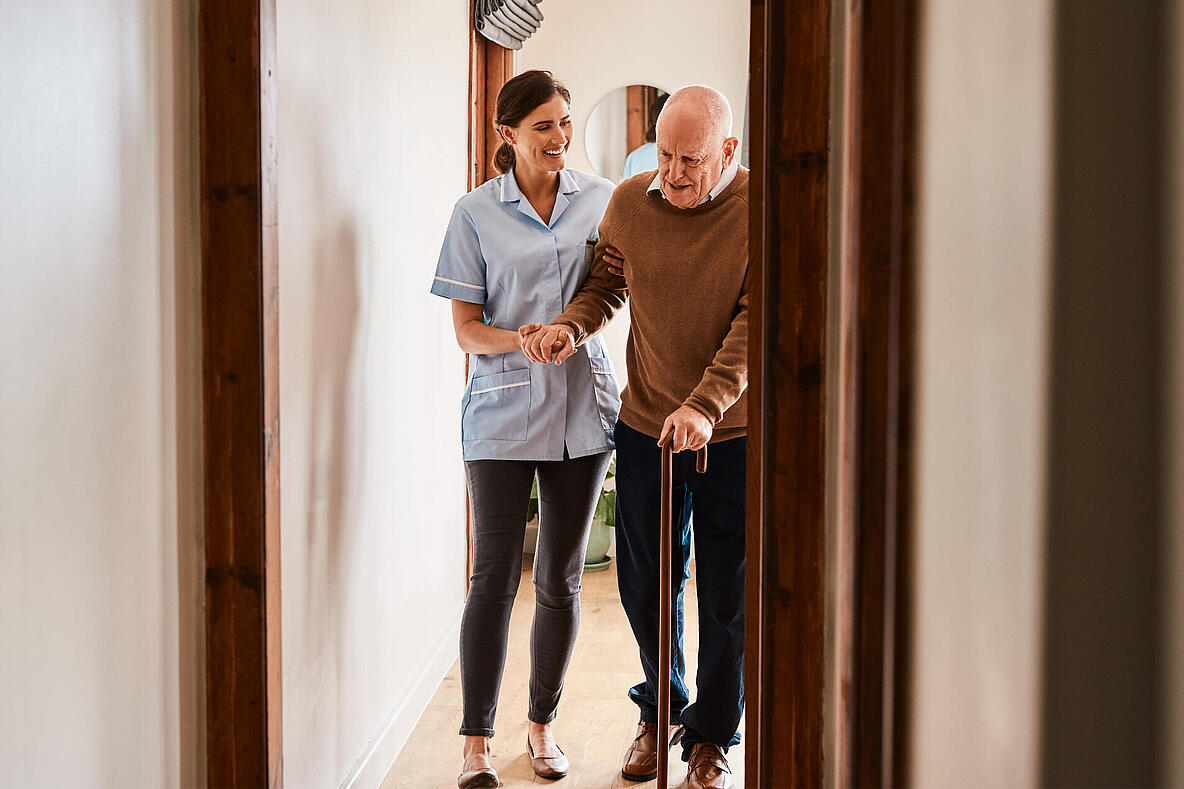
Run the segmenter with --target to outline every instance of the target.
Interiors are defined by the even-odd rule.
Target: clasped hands
[[[520,348],[531,362],[545,364],[553,362],[559,365],[576,353],[574,338],[570,327],[560,324],[543,325],[538,323],[531,323],[521,326],[518,330]]]
[[[543,325],[538,323],[522,325],[518,330],[520,347],[525,355],[533,362],[546,364],[553,362],[558,365],[575,354],[576,350],[570,327],[560,324]],[[669,415],[664,422],[658,444],[662,446],[669,442],[675,453],[687,450],[697,451],[709,442],[713,433],[712,421],[697,410],[684,405]]]
[[[532,323],[521,326],[518,330],[520,348],[530,361],[543,364],[552,363],[559,365],[576,353],[574,338],[569,327],[561,324],[549,324]],[[623,276],[623,255],[618,249],[608,244],[602,257],[606,262],[609,272],[616,276]]]
[[[576,353],[573,334],[567,325],[531,323],[521,326],[518,330],[520,348],[530,361],[544,364],[553,362],[558,365]],[[712,421],[693,408],[684,405],[668,416],[664,423],[658,443],[661,446],[670,443],[675,453],[687,450],[697,451],[707,445],[713,433]],[[609,245],[603,257],[611,273],[617,276],[623,276],[623,255],[614,247]]]

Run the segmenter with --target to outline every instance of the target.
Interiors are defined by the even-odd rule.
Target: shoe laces
[[[634,744],[637,744],[640,740],[643,737],[656,727],[656,723],[651,723],[644,721],[639,721],[639,730],[634,739]]]
[[[721,748],[713,743],[696,743],[692,748],[690,759],[690,771],[693,773],[706,766],[714,766],[730,774],[732,772]]]

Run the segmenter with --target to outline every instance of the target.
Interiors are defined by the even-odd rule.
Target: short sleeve
[[[486,266],[482,255],[476,226],[468,212],[459,203],[454,210],[443,242],[431,290],[435,294],[446,298],[455,299],[483,305],[486,301]]]

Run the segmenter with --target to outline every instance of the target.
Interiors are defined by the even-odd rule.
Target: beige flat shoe
[[[560,755],[551,757],[535,757],[528,735],[527,742],[528,752],[533,770],[539,777],[549,780],[557,780],[565,777],[570,769],[570,762],[556,744],[556,748],[560,750]]]
[[[496,772],[490,765],[471,769],[467,758],[462,766],[462,771],[458,776],[457,781],[458,789],[489,789],[501,786]]]

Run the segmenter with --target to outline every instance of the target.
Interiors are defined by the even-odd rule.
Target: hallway
[[[905,0],[508,2],[371,0],[53,0],[6,3],[0,34],[0,211],[0,789],[452,789],[461,763],[458,641],[469,545],[464,428],[473,392],[450,304],[430,291],[459,199],[493,177],[500,87],[527,70],[547,69],[569,89],[564,169],[614,182],[634,152],[647,151],[658,94],[701,83],[725,94],[751,188],[727,235],[747,232],[746,347],[749,717],[745,743],[728,754],[737,783],[753,787],[1184,786],[1184,0]],[[584,576],[583,620],[555,730],[573,768],[555,789],[631,787],[618,773],[639,715],[625,693],[641,674],[613,569]],[[539,786],[524,749],[532,586],[527,568],[517,597],[493,761],[507,787]],[[574,280],[551,268],[505,279],[542,320],[556,321],[601,225],[559,230],[554,207],[523,257],[539,263],[573,240]],[[704,242],[657,300],[696,343],[708,333],[684,297],[700,291],[716,248]],[[515,51],[483,33],[486,7],[541,5],[546,21]],[[557,387],[528,387],[535,371],[498,345],[504,383],[477,392],[559,408]],[[600,334],[621,386],[655,371],[629,362],[628,326],[647,309],[636,299]],[[509,289],[493,286],[479,235],[460,259],[486,282],[454,280],[495,306]],[[588,360],[603,428],[608,367]],[[691,584],[687,679],[694,681],[696,603]],[[490,215],[535,222],[499,192]],[[678,220],[659,180],[643,199]],[[530,410],[498,440],[532,432]],[[685,214],[691,223],[720,208],[702,202]],[[671,786],[686,775],[675,748]],[[697,164],[699,187],[718,174]],[[624,227],[609,217],[606,244]]]
[[[493,740],[493,764],[506,789],[548,784],[565,789],[618,789],[622,787],[655,787],[655,782],[633,784],[619,777],[619,766],[636,730],[636,709],[626,696],[626,690],[640,678],[638,656],[618,597],[615,565],[605,572],[584,574],[582,594],[581,627],[556,724],[557,740],[572,761],[570,776],[554,784],[534,776],[524,749],[529,632],[533,600],[529,566],[524,568],[512,616],[510,642],[499,707],[498,734]],[[382,785],[382,789],[446,789],[453,786],[460,764],[461,741],[457,734],[461,717],[459,666],[454,663]],[[696,606],[693,566],[686,599],[688,685],[692,685],[696,664]],[[744,743],[728,752],[738,788],[743,786]],[[671,786],[678,786],[686,775],[677,747],[671,751]]]

